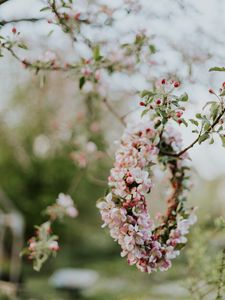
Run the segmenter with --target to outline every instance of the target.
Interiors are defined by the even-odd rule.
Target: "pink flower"
[[[55,252],[59,250],[59,246],[57,241],[51,241],[49,244],[49,248],[51,251],[55,251]]]
[[[171,265],[171,260],[180,254],[175,248],[179,244],[184,244],[187,240],[185,236],[188,232],[190,227],[195,221],[195,216],[191,214],[185,219],[178,214],[176,222],[177,226],[170,231],[168,240],[160,243],[157,233],[156,227],[147,210],[146,194],[150,192],[153,184],[150,175],[151,168],[157,161],[159,150],[154,142],[159,140],[157,133],[151,124],[143,122],[137,125],[128,127],[123,135],[121,139],[119,148],[116,152],[114,166],[111,170],[108,180],[110,191],[103,201],[99,202],[97,206],[100,210],[101,215],[104,222],[103,227],[108,226],[109,228],[111,237],[121,246],[121,257],[127,256],[127,260],[130,265],[136,264],[137,268],[141,271],[150,273],[157,270],[166,271]],[[182,141],[181,136],[171,127],[167,127],[163,134],[163,138],[167,144],[171,146],[174,151],[179,151]],[[181,168],[186,162],[186,157],[182,157],[181,162]]]

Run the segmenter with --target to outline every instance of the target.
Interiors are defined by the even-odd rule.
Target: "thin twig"
[[[21,19],[5,20],[0,21],[0,26],[2,26],[13,23],[26,22],[34,22],[43,21],[47,19],[45,18],[21,18]]]
[[[134,108],[134,109],[128,112],[122,116],[121,115],[121,119],[125,120],[128,116],[139,109],[140,108]]]
[[[202,135],[202,132],[201,130],[197,138],[188,146],[179,152],[177,153],[167,153],[162,152],[163,156],[164,155],[175,157],[180,157],[182,155],[194,146],[199,140]],[[203,134],[209,134],[219,122],[220,120],[223,116],[225,112],[225,108],[223,108],[221,112],[211,126],[210,126],[208,130],[206,130]]]
[[[119,116],[117,113],[112,107],[109,103],[105,97],[103,100],[103,102],[108,109],[120,122],[123,126],[126,126],[126,124],[123,118],[124,117]]]

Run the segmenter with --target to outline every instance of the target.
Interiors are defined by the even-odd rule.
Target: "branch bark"
[[[126,126],[126,124],[122,116],[121,118],[117,113],[112,107],[109,103],[105,97],[103,100],[103,102],[108,109],[120,122],[123,126]]]
[[[0,21],[0,26],[2,26],[13,23],[26,22],[36,22],[46,20],[45,18],[24,18],[20,19],[6,20],[4,20]]]
[[[178,153],[163,153],[161,154],[173,157],[177,157],[177,158],[184,154],[186,152],[194,146],[199,140],[202,134],[203,133],[201,131],[200,133],[196,139],[188,146],[182,150]],[[207,134],[207,133],[209,134],[219,122],[221,118],[222,118],[225,113],[225,108],[223,108],[221,112],[213,123],[208,130],[206,130],[203,134]]]

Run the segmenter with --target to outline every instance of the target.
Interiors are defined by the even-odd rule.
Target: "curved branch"
[[[210,127],[208,127],[210,128],[203,133],[210,133],[219,122],[220,120],[223,116],[225,112],[225,108],[223,108],[221,112]],[[178,157],[180,156],[190,149],[199,141],[201,134],[191,143],[191,144],[175,155]]]
[[[188,146],[179,152],[177,153],[166,153],[162,152],[163,155],[165,155],[173,157],[177,157],[177,158],[184,154],[186,152],[194,146],[199,140],[202,134],[201,130],[200,133],[196,139]],[[207,134],[211,133],[214,128],[219,122],[221,118],[222,118],[225,113],[225,107],[224,107],[221,112],[217,117],[213,123],[209,128],[209,129],[204,132],[203,134]]]

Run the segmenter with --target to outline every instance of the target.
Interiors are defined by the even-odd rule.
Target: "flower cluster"
[[[39,271],[43,263],[47,260],[50,255],[55,255],[59,249],[58,238],[56,235],[52,235],[51,224],[49,221],[44,223],[40,226],[37,226],[36,235],[28,240],[28,247],[29,248],[25,249],[24,254],[27,254],[29,259],[34,261],[34,270]]]
[[[177,205],[169,206],[169,213],[163,219],[162,225],[156,227],[148,212],[146,200],[146,194],[150,192],[153,185],[151,177],[151,173],[160,155],[159,139],[158,132],[151,123],[147,122],[127,129],[121,140],[120,146],[115,156],[115,163],[108,180],[110,191],[104,199],[97,204],[104,222],[104,225],[109,227],[112,238],[119,243],[122,249],[121,256],[127,256],[127,260],[130,265],[136,264],[137,268],[141,271],[150,273],[157,270],[166,271],[171,265],[171,259],[175,258],[179,254],[179,250],[187,241],[185,236],[188,232],[190,227],[196,220],[194,213],[186,211],[178,205],[181,200],[183,192],[183,174],[182,163],[177,166],[175,161],[168,166],[172,171],[175,163],[177,171],[173,173],[171,180],[172,188],[176,190],[176,196],[173,202]],[[160,138],[176,152],[181,143],[180,137],[169,126]],[[185,158],[181,158],[180,161],[185,161]]]
[[[29,259],[33,261],[34,270],[39,271],[45,262],[52,254],[54,257],[59,250],[58,236],[52,233],[51,225],[53,221],[57,220],[61,220],[65,217],[75,218],[78,214],[78,212],[71,197],[62,193],[61,192],[56,200],[56,203],[48,207],[47,208],[46,212],[50,219],[46,222],[40,225],[41,226],[36,226],[36,230],[35,235],[29,239],[27,248],[22,251],[21,255],[27,255]]]
[[[78,213],[78,212],[71,197],[62,193],[61,192],[58,196],[57,200],[56,198],[56,203],[51,206],[47,207],[47,213],[50,217],[53,220],[57,219],[61,219],[65,217],[66,216],[73,218],[77,217]]]

